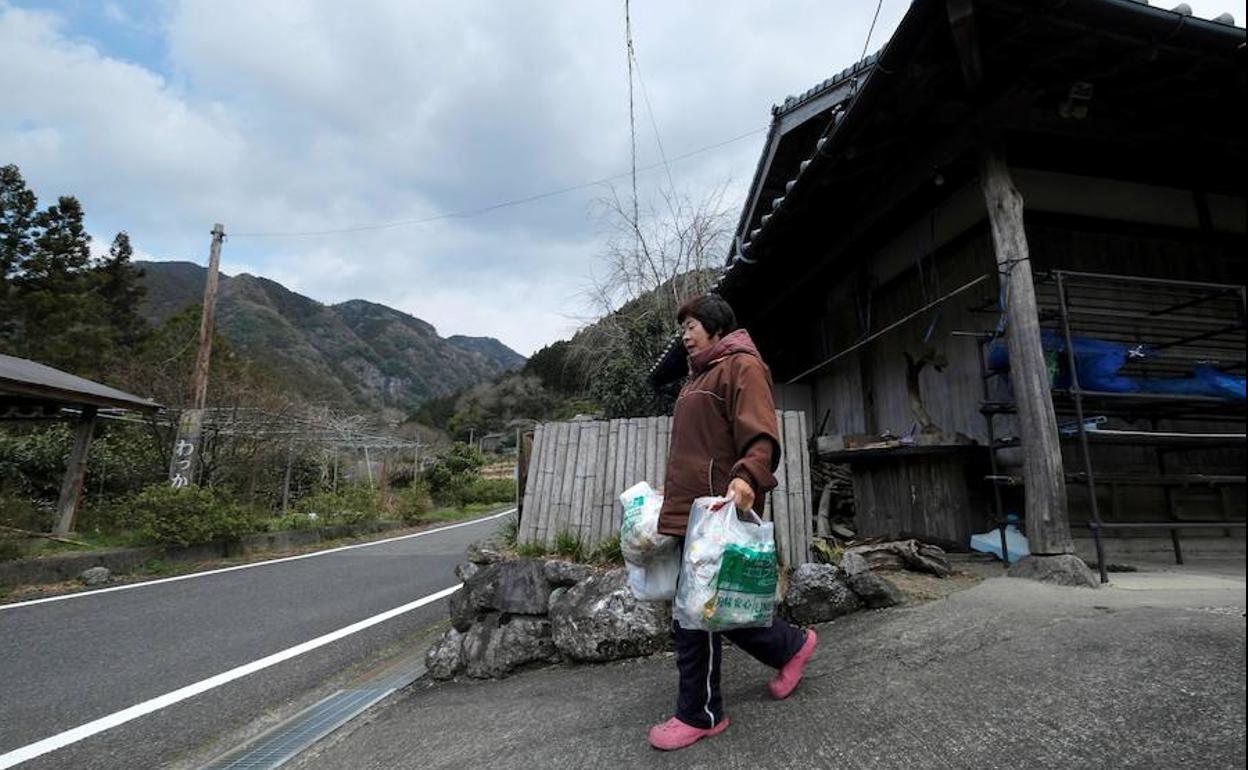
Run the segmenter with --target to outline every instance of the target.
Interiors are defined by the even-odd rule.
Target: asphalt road
[[[0,607],[0,761],[5,754],[305,642],[456,585],[452,572],[468,544],[496,531],[499,518],[404,539],[305,558],[111,592],[85,594],[49,603]],[[343,671],[446,617],[445,598],[26,762],[22,768],[129,768],[166,766],[201,751],[220,736],[245,731],[248,725],[321,689]]]

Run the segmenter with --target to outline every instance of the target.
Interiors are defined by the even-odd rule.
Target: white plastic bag
[[[658,533],[658,522],[663,500],[662,496],[643,480],[629,488],[619,495],[624,510],[620,533],[620,546],[622,555],[627,563],[641,567],[647,566],[655,556],[674,545],[674,538]]]
[[[635,598],[644,601],[668,601],[674,598],[681,566],[681,554],[673,541],[652,557],[647,566],[639,566],[626,562],[629,586]]]
[[[726,498],[704,497],[695,500],[690,514],[678,587],[672,613],[682,628],[689,630],[722,631],[738,628],[770,626],[774,615],[778,577],[773,523],[761,521],[753,512],[747,513],[748,522],[740,520],[733,502],[711,511],[711,506],[724,503]]]

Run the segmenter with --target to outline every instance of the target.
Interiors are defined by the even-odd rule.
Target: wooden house
[[[1244,265],[1246,234],[1245,30],[1228,17],[1198,19],[1185,4],[1169,11],[1131,0],[916,0],[883,50],[773,109],[773,120],[719,285],[774,371],[779,409],[804,411],[820,456],[852,467],[859,535],[917,535],[959,546],[1009,512],[1023,516],[1034,553],[1070,553],[1074,535],[1171,535],[1177,556],[1180,533],[1241,537],[1244,513]],[[1106,384],[1089,380],[1080,348],[1101,343],[1124,357]],[[683,353],[673,344],[651,373],[656,385],[684,375]],[[1230,394],[1203,392],[1191,381],[1207,373],[1229,387]]]

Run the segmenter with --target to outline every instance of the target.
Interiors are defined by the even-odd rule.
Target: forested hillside
[[[524,364],[525,358],[493,338],[440,337],[432,324],[380,304],[357,300],[327,306],[264,278],[244,274],[221,277],[217,308],[218,331],[233,344],[238,352],[268,367],[281,384],[308,400],[323,401],[362,411],[390,408],[409,413],[425,402],[492,379]],[[179,310],[200,302],[206,269],[186,262],[140,262],[146,296],[140,312],[152,323],[161,323]]]

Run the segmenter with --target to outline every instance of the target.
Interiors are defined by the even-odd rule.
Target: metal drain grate
[[[362,686],[340,690],[276,726],[254,740],[224,754],[205,766],[202,770],[269,770],[281,766],[315,743],[392,693],[415,680],[424,672],[423,662],[419,661]]]

